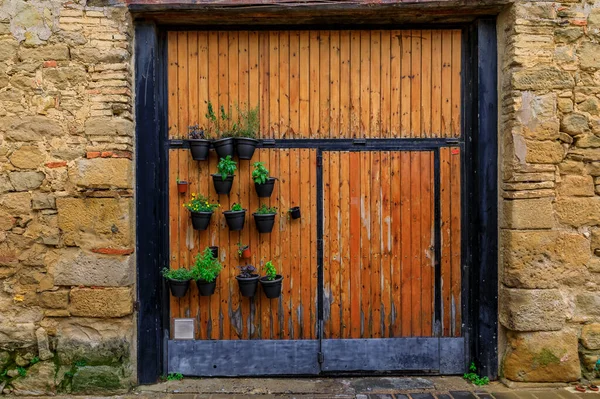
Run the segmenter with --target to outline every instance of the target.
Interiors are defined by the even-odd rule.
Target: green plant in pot
[[[206,230],[208,227],[213,213],[216,208],[220,206],[218,203],[210,203],[210,200],[206,197],[202,195],[196,195],[196,193],[192,193],[190,201],[183,204],[190,212],[192,220],[192,225],[195,230]]]
[[[241,243],[238,243],[238,255],[240,258],[247,259],[251,259],[252,255],[249,245],[245,245]]]
[[[223,105],[221,105],[219,115],[217,116],[210,100],[208,103],[208,108],[206,116],[210,124],[214,129],[218,138],[213,141],[213,146],[219,158],[224,158],[228,156],[232,157],[234,153],[234,147],[235,145],[233,137],[231,137],[231,133],[228,128],[230,118],[230,113],[226,113]]]
[[[236,105],[238,116],[237,122],[233,126],[232,131],[235,137],[235,141],[236,151],[239,159],[248,160],[252,159],[256,148],[259,142],[256,138],[259,126],[259,107],[239,109],[241,108]]]
[[[231,159],[229,155],[224,158],[220,158],[219,162],[217,166],[218,173],[212,175],[213,180],[213,184],[217,194],[224,194],[228,195],[230,193],[232,186],[235,172],[237,168],[236,162]]]
[[[277,273],[276,269],[272,262],[273,261],[267,261],[263,268],[265,272],[265,276],[261,277],[259,280],[266,297],[270,299],[276,298],[281,295],[283,277]]]
[[[187,269],[183,268],[177,269],[173,269],[163,268],[161,272],[163,276],[168,282],[171,293],[174,297],[180,298],[185,296],[189,288],[190,280],[194,277],[191,271]]]
[[[247,297],[252,297],[255,295],[258,284],[258,281],[260,277],[256,272],[256,268],[252,265],[245,265],[240,267],[240,273],[235,277],[238,282],[239,288],[242,296]]]
[[[239,231],[243,229],[245,221],[245,217],[246,211],[239,203],[234,203],[230,210],[222,212],[224,215],[229,228],[232,231]]]
[[[269,170],[265,167],[263,162],[253,162],[254,169],[252,173],[252,178],[254,181],[255,189],[258,197],[265,198],[270,197],[273,191],[276,178],[269,176]]]
[[[216,286],[216,279],[221,271],[222,267],[221,263],[215,258],[211,249],[207,247],[203,252],[197,254],[196,256],[194,265],[192,269],[192,275],[196,282],[199,292],[201,296],[209,296],[214,293]]]
[[[257,230],[261,233],[269,233],[272,231],[277,210],[277,207],[269,207],[265,204],[262,204],[253,215],[255,222]]]
[[[193,159],[201,161],[208,159],[208,157],[210,146],[210,137],[209,133],[205,132],[204,130],[200,129],[198,125],[188,126],[188,142],[190,149],[191,154]]]

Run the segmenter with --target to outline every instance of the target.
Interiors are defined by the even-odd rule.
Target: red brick
[[[86,158],[90,159],[97,158],[101,156],[101,153],[99,152],[87,152],[86,157]]]
[[[48,60],[50,61],[45,61],[43,62],[43,66],[44,68],[57,67],[57,61],[53,60]]]
[[[101,153],[101,157],[104,158],[114,157],[113,156],[113,152],[111,151],[105,151]]]
[[[66,167],[67,163],[66,161],[57,161],[53,162],[49,162],[44,165],[49,168],[53,168]]]
[[[587,20],[571,20],[570,22],[572,25],[583,26],[587,26]]]
[[[123,158],[132,159],[132,153],[128,151],[114,151],[113,156],[113,157],[118,158]]]
[[[112,255],[129,255],[133,253],[135,249],[129,248],[93,248],[92,252],[101,254]]]

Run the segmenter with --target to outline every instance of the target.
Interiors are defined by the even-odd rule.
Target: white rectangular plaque
[[[194,318],[174,318],[174,339],[181,340],[193,340],[195,336],[194,331]]]

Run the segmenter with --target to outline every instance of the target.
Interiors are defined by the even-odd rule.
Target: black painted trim
[[[437,148],[434,152],[434,252],[434,317],[433,334],[438,337],[442,335],[442,315],[441,260],[441,187],[440,164],[440,152]]]

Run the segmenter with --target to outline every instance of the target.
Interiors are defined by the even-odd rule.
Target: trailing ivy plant
[[[477,374],[477,367],[476,367],[474,362],[472,362],[469,367],[469,372],[464,374],[463,377],[465,379],[473,384],[477,386],[481,386],[489,384],[489,378],[486,376],[482,377]]]
[[[186,268],[174,269],[163,268],[161,272],[164,277],[171,280],[184,281],[190,280],[192,277],[192,272]]]
[[[235,160],[234,162],[229,154],[224,158],[220,158],[219,162],[217,166],[218,172],[221,176],[223,181],[229,176],[233,176],[237,168]]]
[[[211,249],[207,247],[203,252],[197,254],[195,260],[194,266],[192,269],[192,275],[194,279],[198,280],[200,279],[210,283],[214,281],[221,271],[222,267],[221,263],[215,258]]]
[[[254,164],[253,162],[254,169],[252,173],[252,177],[255,183],[258,184],[264,184],[268,181],[269,177],[269,170],[265,167],[263,162],[255,162]]]
[[[256,212],[254,213],[263,215],[264,214],[275,214],[277,211],[277,207],[269,207],[265,204],[262,204],[256,211]]]
[[[265,274],[267,278],[268,281],[271,281],[275,279],[277,274],[276,270],[272,262],[273,261],[268,261],[264,266]]]

